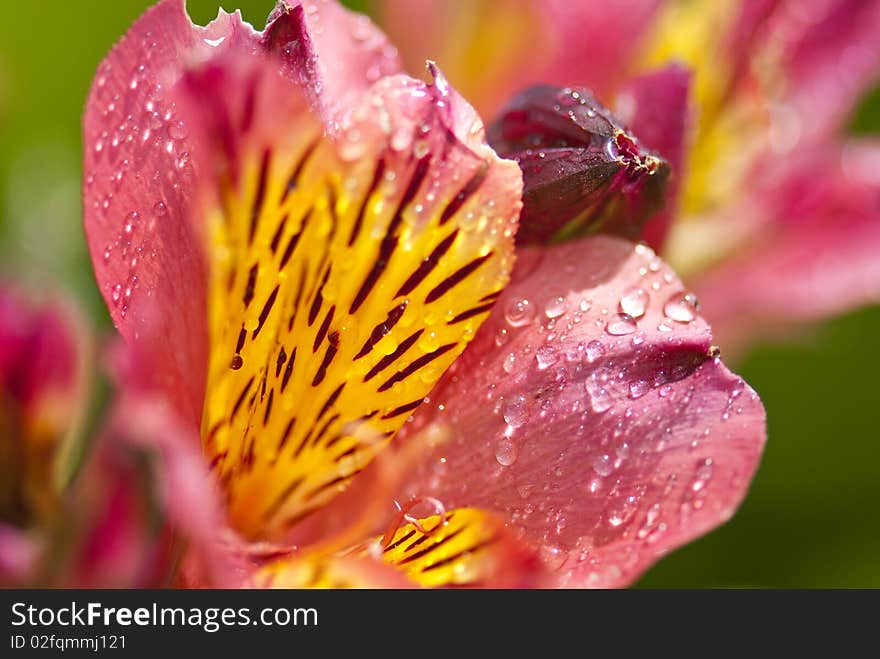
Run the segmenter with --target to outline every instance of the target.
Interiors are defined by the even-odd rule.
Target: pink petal
[[[473,506],[497,512],[539,547],[555,575],[553,584],[565,586],[621,586],[629,583],[665,553],[727,521],[744,496],[759,461],[765,437],[764,411],[755,393],[712,355],[710,330],[684,295],[682,285],[648,248],[605,237],[595,237],[551,248],[522,250],[513,280],[475,340],[430,396],[430,407],[420,409],[404,434],[411,441],[430,441],[424,464],[413,470],[405,495],[438,496],[448,507]]]
[[[880,80],[880,3],[876,0],[810,0],[791,7],[782,2],[769,19],[763,39],[779,51],[789,79],[787,101],[799,114],[797,127],[804,138],[825,136],[840,129],[863,94]]]
[[[439,0],[382,0],[377,8],[381,23],[388,31],[411,71],[417,70],[427,58],[435,61],[450,73],[452,81],[484,115],[493,115],[511,95],[529,84],[549,83],[561,86],[586,86],[597,92],[600,99],[608,99],[631,66],[640,42],[660,4],[660,0],[612,0],[601,2],[558,0],[481,1],[458,3]],[[517,26],[510,30],[511,21]]]
[[[763,219],[748,244],[732,259],[716,266],[694,282],[697,290],[706,303],[705,312],[726,345],[739,346],[755,334],[817,320],[880,300],[880,191],[880,142],[856,141],[841,148],[827,147],[798,151],[798,157],[765,168],[761,186],[755,190],[751,205],[741,211]]]
[[[401,68],[396,49],[391,45],[385,36],[366,16],[349,11],[335,1],[321,0],[292,1],[280,0],[270,15],[261,41],[267,51],[281,54],[293,78],[308,92],[330,130],[337,131],[347,115],[370,86],[380,78],[400,72]]]
[[[658,71],[638,76],[627,81],[617,93],[616,102],[617,114],[647,148],[661,156],[671,167],[671,174],[666,193],[666,207],[649,219],[641,234],[642,239],[656,249],[660,249],[674,214],[679,187],[687,172],[683,171],[685,142],[691,114],[688,98],[690,85],[690,73],[676,64]]]
[[[542,0],[541,5],[554,29],[554,41],[560,45],[553,62],[542,77],[543,81],[568,86],[578,85],[590,87],[601,98],[609,98],[629,69],[645,34],[651,26],[652,20],[661,4],[660,0],[607,0],[598,2],[559,0]]]
[[[84,118],[84,225],[97,280],[118,331],[129,341],[144,333],[148,305],[156,304],[155,326],[145,340],[152,340],[157,383],[173,388],[180,408],[197,420],[201,410],[205,366],[204,287],[200,249],[185,219],[198,171],[197,159],[170,92],[188,62],[204,57],[216,50],[257,45],[256,34],[235,15],[222,14],[206,28],[194,26],[186,14],[182,0],[165,0],[147,11],[117,44],[100,65],[89,95]]]

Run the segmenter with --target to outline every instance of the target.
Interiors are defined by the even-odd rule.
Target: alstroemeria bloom
[[[380,5],[380,18],[412,67],[429,53],[480,110],[495,115],[510,96],[532,83],[589,87],[605,102],[616,100],[615,111],[646,145],[671,162],[681,198],[674,223],[666,213],[647,226],[643,238],[659,248],[697,292],[726,349],[762,332],[820,318],[880,299],[880,211],[877,202],[880,186],[876,139],[844,136],[846,123],[860,97],[880,80],[880,3],[874,0],[729,0],[719,1],[543,0],[456,2],[384,0]]]
[[[400,74],[395,51],[368,21],[330,2],[279,3],[262,33],[225,12],[205,28],[192,25],[179,0],[165,0],[141,17],[99,67],[85,113],[85,224],[96,275],[116,325],[129,346],[128,401],[163,398],[178,421],[173,441],[200,447],[214,484],[179,493],[191,507],[191,524],[176,529],[191,539],[178,581],[258,585],[623,585],[659,556],[725,520],[738,505],[756,468],[764,440],[764,413],[758,397],[717,359],[708,330],[676,276],[646,247],[600,236],[552,249],[516,251],[513,247],[523,187],[519,168],[487,147],[482,122],[433,65],[427,83]]]

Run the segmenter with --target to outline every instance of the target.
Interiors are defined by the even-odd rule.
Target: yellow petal
[[[235,134],[229,165],[220,168],[209,225],[209,309],[210,361],[203,426],[205,448],[226,491],[233,523],[246,537],[276,535],[344,489],[394,435],[473,336],[509,276],[520,181],[517,169],[471,138],[482,138],[479,125],[465,125],[467,145],[457,138],[460,117],[449,118],[459,100],[444,90],[401,77],[374,91],[339,142],[322,136],[322,128],[290,89],[279,89],[278,79],[256,86],[252,126],[272,125],[273,131]]]
[[[384,562],[399,569],[413,581],[425,587],[531,586],[538,571],[534,555],[515,541],[499,519],[484,511],[470,508],[459,508],[400,526],[391,538],[380,539],[362,553],[379,555]]]

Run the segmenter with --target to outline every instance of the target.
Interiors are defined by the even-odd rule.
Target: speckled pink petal
[[[656,249],[660,251],[674,214],[679,187],[687,172],[683,170],[687,131],[692,116],[689,101],[690,73],[679,65],[672,65],[658,71],[645,74],[627,80],[617,92],[615,110],[620,118],[639,139],[646,148],[660,155],[670,166],[672,172],[666,187],[666,206],[647,221],[640,238]]]
[[[539,545],[554,576],[552,586],[614,586],[628,585],[660,556],[727,521],[741,501],[758,464],[765,438],[764,410],[756,394],[713,355],[710,330],[676,276],[649,249],[608,237],[596,237],[541,250],[521,250],[514,279],[476,338],[404,432],[409,443],[422,441],[431,448],[402,495],[438,496],[448,507],[475,506],[500,513],[529,540]]]
[[[187,65],[221,50],[256,48],[258,35],[236,15],[221,14],[206,28],[194,26],[186,14],[182,0],[165,0],[147,11],[115,46],[98,68],[87,102],[84,119],[84,225],[98,285],[119,331],[129,342],[144,333],[145,308],[152,303],[158,305],[157,325],[143,340],[153,342],[156,380],[173,391],[181,410],[198,420],[203,395],[206,342],[204,324],[205,294],[200,251],[186,218],[198,169],[197,154],[191,151],[188,127],[182,121],[170,91]]]
[[[766,221],[735,257],[718,265],[693,282],[696,290],[705,302],[705,312],[725,346],[739,347],[757,334],[790,329],[799,323],[812,322],[864,305],[880,302],[880,157],[880,143],[876,139],[851,142],[843,147],[831,146],[799,151],[799,157],[768,169],[751,203],[741,211],[764,217]]]
[[[370,85],[381,78],[402,71],[396,50],[381,31],[364,15],[349,11],[334,0],[280,0],[270,15],[262,39],[264,48],[281,56],[294,80],[300,82],[318,108],[329,130],[335,131],[344,123],[345,117],[357,104]]]

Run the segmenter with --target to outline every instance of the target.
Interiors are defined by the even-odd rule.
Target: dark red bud
[[[610,112],[599,103],[588,90],[581,88],[563,88],[541,85],[527,89],[515,97],[488,130],[490,145],[502,156],[516,160],[522,169],[524,178],[523,207],[517,239],[517,244],[545,244],[588,233],[604,232],[636,239],[644,223],[663,203],[665,183],[669,175],[669,168],[663,160],[643,149]]]

